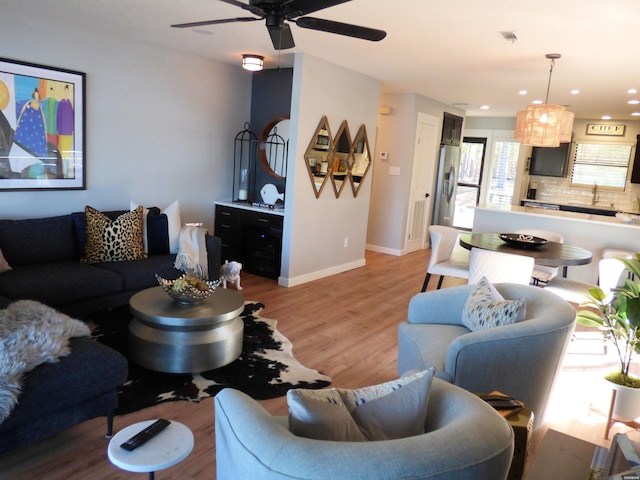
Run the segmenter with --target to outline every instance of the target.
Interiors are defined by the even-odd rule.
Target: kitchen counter
[[[615,216],[619,209],[604,207],[597,205],[591,205],[576,203],[565,204],[554,202],[542,201],[527,199],[522,199],[520,203],[522,206],[535,208],[552,209],[571,212],[592,214],[606,216]]]
[[[510,233],[518,229],[528,228],[546,230],[557,232],[563,235],[565,243],[584,248],[593,253],[593,260],[591,264],[582,266],[573,266],[568,268],[568,278],[584,282],[597,283],[598,273],[598,263],[601,258],[601,251],[606,248],[613,248],[640,252],[640,225],[623,222],[614,217],[557,210],[519,206],[512,206],[499,209],[480,204],[475,210],[473,228],[473,233]]]

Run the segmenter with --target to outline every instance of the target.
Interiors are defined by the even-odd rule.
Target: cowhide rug
[[[197,374],[170,374],[151,371],[129,361],[129,378],[119,391],[119,405],[115,414],[125,414],[163,402],[183,400],[196,402],[214,395],[225,387],[233,387],[258,400],[283,396],[290,388],[323,388],[331,383],[331,379],[315,370],[304,367],[293,356],[291,342],[276,329],[277,321],[260,317],[259,312],[265,305],[255,302],[247,302],[241,316],[245,325],[243,351],[237,360],[221,368]],[[128,326],[131,316],[126,306],[96,315],[91,320],[93,338],[119,351],[128,357]]]

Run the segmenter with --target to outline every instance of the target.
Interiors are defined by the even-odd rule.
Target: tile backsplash
[[[640,213],[640,184],[634,184],[628,183],[624,192],[607,190],[599,187],[596,194],[595,205],[594,202],[593,187],[584,188],[571,186],[569,177],[563,178],[540,176],[529,176],[529,188],[537,188],[536,200],[567,205],[576,204],[594,206],[632,213]]]

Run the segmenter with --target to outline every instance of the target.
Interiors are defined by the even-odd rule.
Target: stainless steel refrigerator
[[[455,201],[459,172],[461,150],[459,146],[447,145],[441,145],[440,149],[438,171],[436,187],[436,196],[434,206],[433,224],[453,226],[453,222],[455,210]]]

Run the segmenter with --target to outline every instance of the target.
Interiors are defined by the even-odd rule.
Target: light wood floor
[[[243,273],[244,298],[266,304],[261,316],[278,320],[278,329],[293,342],[295,357],[305,365],[332,377],[333,385],[349,388],[376,384],[396,377],[397,325],[405,319],[409,299],[420,290],[429,256],[429,250],[399,257],[367,252],[365,267],[291,288],[279,287],[275,281]],[[54,480],[81,479],[88,480],[145,478],[138,474],[124,472],[110,464],[106,456],[105,418],[85,422],[45,441],[0,458],[0,479],[24,480],[41,479]],[[545,424],[536,430],[531,450],[533,454],[548,427],[598,444],[609,445],[602,437],[608,400],[597,383],[603,364],[611,361],[610,356],[591,352],[603,352],[596,340],[583,342],[572,349],[588,353],[570,353],[550,403]],[[177,402],[168,403],[116,418],[115,431],[138,421],[162,417],[182,422],[194,430],[195,448],[189,457],[179,464],[156,474],[157,479],[215,479],[214,411],[212,398],[199,403]],[[264,407],[273,414],[287,414],[285,397],[261,402]],[[461,280],[446,278],[442,288],[465,283]],[[623,431],[627,427],[616,424],[612,432]],[[437,282],[432,280],[429,290],[434,289]]]

